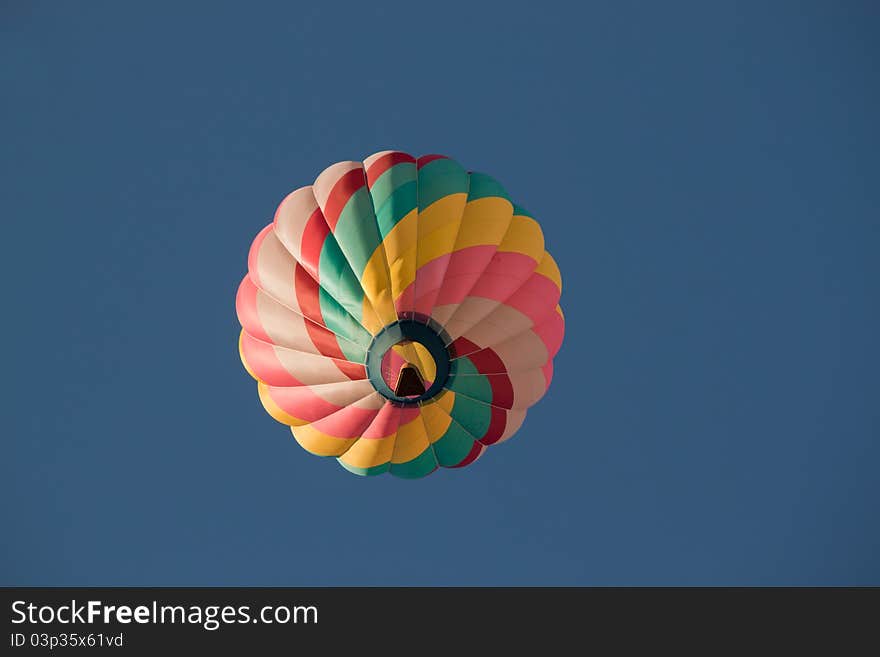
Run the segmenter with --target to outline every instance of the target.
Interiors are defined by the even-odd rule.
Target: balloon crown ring
[[[410,314],[386,326],[374,336],[368,349],[365,364],[368,377],[376,391],[396,405],[411,406],[430,400],[443,390],[449,378],[452,358],[448,346],[452,341],[440,325],[431,318],[415,314]],[[396,383],[391,383],[394,374],[393,367],[389,370],[388,359],[394,349],[406,352],[401,357],[404,363],[398,369]],[[426,372],[430,367],[431,381],[426,381]],[[426,359],[430,365],[425,365]]]

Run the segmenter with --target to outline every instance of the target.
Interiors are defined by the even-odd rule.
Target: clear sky
[[[0,11],[0,210],[3,228],[2,417],[0,472],[0,584],[62,585],[629,584],[880,584],[880,257],[880,10],[871,2],[315,2],[271,3],[4,2]],[[239,363],[234,297],[251,240],[287,192],[311,181],[327,164],[388,149],[445,154],[501,180],[516,200],[539,219],[563,274],[567,331],[551,388],[514,440],[492,449],[474,466],[409,482],[386,476],[364,480],[303,451],[260,407],[253,382]]]

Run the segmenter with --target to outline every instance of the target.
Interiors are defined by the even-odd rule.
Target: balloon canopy
[[[540,225],[523,209],[512,202],[502,185],[487,175],[467,171],[453,160],[436,154],[416,158],[400,151],[383,151],[358,162],[339,162],[324,170],[312,185],[292,191],[279,205],[273,221],[256,236],[249,253],[248,272],[237,291],[236,308],[241,325],[240,352],[243,365],[256,380],[261,403],[272,417],[289,427],[298,443],[313,454],[335,457],[347,470],[362,475],[389,473],[406,478],[422,477],[441,467],[461,467],[476,461],[488,447],[510,438],[522,424],[527,410],[546,393],[564,333],[560,270],[546,249]]]

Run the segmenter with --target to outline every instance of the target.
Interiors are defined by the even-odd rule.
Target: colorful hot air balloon
[[[256,236],[249,253],[248,272],[238,290],[236,308],[241,325],[240,352],[245,368],[257,380],[259,396],[269,415],[290,428],[300,445],[316,455],[336,457],[345,468],[362,476],[386,473],[416,479],[442,467],[462,467],[475,461],[489,446],[507,439],[521,426],[527,409],[543,396],[552,378],[552,361],[563,340],[564,322],[560,305],[561,275],[545,246],[540,225],[490,176],[468,171],[451,159],[434,154],[415,158],[403,152],[383,151],[360,162],[340,162],[324,170],[312,185],[292,191],[279,205],[273,221]]]

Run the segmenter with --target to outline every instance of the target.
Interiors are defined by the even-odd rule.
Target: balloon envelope
[[[280,203],[273,221],[256,236],[249,253],[248,272],[237,291],[236,308],[241,325],[240,352],[245,368],[257,381],[259,396],[268,414],[289,427],[298,443],[313,454],[335,457],[347,470],[364,476],[389,472],[405,478],[423,477],[440,467],[461,467],[476,461],[490,445],[506,440],[522,425],[527,409],[543,396],[551,382],[553,358],[561,346],[564,331],[559,268],[545,248],[541,227],[525,210],[514,204],[501,184],[487,175],[467,171],[453,160],[436,154],[415,158],[403,152],[383,151],[358,162],[340,162],[325,169],[311,185],[295,190]]]

